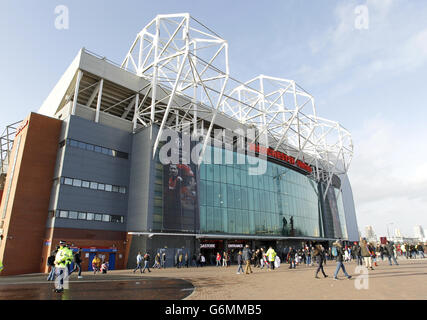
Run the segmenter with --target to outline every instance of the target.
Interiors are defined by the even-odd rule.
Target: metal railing
[[[14,123],[7,126],[6,127],[0,137],[0,174],[6,174],[7,172],[9,162],[10,154],[11,151],[13,146],[13,142],[19,125],[22,121],[19,121]]]

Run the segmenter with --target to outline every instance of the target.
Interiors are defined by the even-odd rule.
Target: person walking
[[[81,265],[82,261],[81,256],[81,248],[79,248],[79,249],[74,255],[74,267],[72,271],[70,272],[70,276],[74,271],[78,270],[78,279],[84,278],[81,275]]]
[[[227,253],[225,250],[223,253],[222,266],[225,267],[227,266]]]
[[[143,257],[141,252],[138,252],[138,254],[136,258],[137,262],[137,266],[136,267],[133,271],[134,274],[138,268],[142,274],[142,265]]]
[[[47,278],[47,281],[54,281],[55,277],[55,261],[56,255],[60,247],[58,245],[55,250],[50,253],[52,254],[48,257],[47,262],[47,266],[50,267],[50,272]]]
[[[161,259],[162,263],[162,268],[166,268],[166,254],[164,251],[162,254],[162,261]]]
[[[149,267],[150,257],[149,253],[147,252],[146,252],[143,258],[144,262],[144,267],[142,271],[142,273],[145,273],[146,268],[149,272],[151,272]]]
[[[184,259],[186,268],[190,267],[189,266],[189,258],[188,253],[186,253]]]
[[[177,268],[181,268],[182,266],[183,260],[183,256],[182,252],[181,252],[178,257],[178,261]]]
[[[296,257],[297,253],[296,251],[293,247],[289,247],[288,255],[288,259],[287,259],[290,265],[289,269],[296,268],[295,255]]]
[[[157,253],[154,259],[155,259],[155,262],[153,266],[152,267],[153,269],[156,268],[160,269],[161,267],[160,262],[161,256],[160,258],[160,253]]]
[[[361,249],[361,255],[363,258],[365,265],[366,268],[370,268],[371,270],[375,270],[374,269],[372,266],[372,260],[368,245],[367,241],[364,238],[361,242],[360,251]]]
[[[269,271],[274,270],[275,266],[274,265],[276,255],[277,255],[274,249],[270,246],[266,253],[268,260],[270,264],[270,269],[268,269]]]
[[[312,259],[311,253],[311,249],[307,246],[305,249],[306,265],[309,266],[312,264],[311,257]]]
[[[252,256],[252,252],[250,249],[248,244],[247,243],[244,249],[243,248],[242,256],[245,263],[245,274],[253,273],[253,272],[250,265],[251,260]]]
[[[70,254],[70,252],[66,246],[66,242],[61,240],[60,243],[60,247],[55,257],[55,261],[54,261],[56,272],[57,277],[60,280],[55,282],[56,287],[53,291],[57,293],[62,293],[64,290],[63,284],[64,282],[64,278],[68,278],[68,266],[71,262],[73,258],[72,254]]]
[[[200,258],[201,266],[202,267],[205,265],[206,261],[206,259],[204,255],[202,254]]]
[[[313,252],[313,258],[315,259],[318,266],[317,271],[316,269],[315,278],[317,279],[321,279],[317,276],[320,270],[325,278],[328,277],[324,271],[323,267],[324,255],[322,246],[320,244],[316,244],[314,249]]]
[[[351,276],[347,274],[343,261],[344,263],[344,258],[343,256],[344,254],[342,246],[340,242],[341,241],[337,241],[333,244],[336,248],[337,252],[336,258],[337,264],[333,279],[338,281],[338,277],[337,277],[340,270],[341,268],[342,270],[347,278],[347,279],[351,279]]]
[[[424,260],[425,256],[424,253],[424,249],[421,243],[422,242],[418,243],[417,247],[416,248],[421,259],[422,257]]]
[[[392,260],[396,265],[400,265],[397,262],[397,261],[394,254],[394,248],[393,244],[389,241],[386,242],[386,247],[388,259],[389,261],[389,265],[392,265]]]
[[[216,259],[216,265],[217,267],[221,266],[221,256],[219,252],[217,252]]]
[[[238,266],[237,273],[235,274],[240,274],[240,270],[243,274],[244,272],[242,265],[243,260],[242,255],[242,251],[239,251],[237,257],[237,262]]]

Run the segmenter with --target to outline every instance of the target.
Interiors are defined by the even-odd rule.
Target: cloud
[[[392,222],[401,228],[402,233],[412,237],[412,227],[417,224],[427,226],[427,219],[425,213],[427,206],[427,167],[425,160],[427,156],[427,150],[421,142],[427,138],[427,127],[420,131],[406,131],[402,124],[393,122],[379,114],[364,123],[361,129],[353,133],[353,139],[356,147],[355,154],[349,173],[352,185],[358,219],[359,227],[363,229],[365,225],[377,225],[383,232],[387,223]]]

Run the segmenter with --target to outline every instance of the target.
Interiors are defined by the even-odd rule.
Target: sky
[[[137,33],[158,14],[179,13],[187,12],[228,41],[231,77],[246,81],[262,74],[294,80],[303,88],[315,97],[317,114],[321,117],[337,121],[352,133],[354,148],[354,155],[348,174],[352,185],[359,228],[363,234],[366,225],[372,225],[377,235],[387,235],[387,228],[399,228],[403,235],[412,236],[414,225],[421,225],[427,229],[427,150],[425,142],[427,137],[427,80],[427,4],[420,0],[332,0],[232,1],[169,1],[84,1],[80,0],[16,1],[0,0],[0,132],[6,125],[24,119],[32,110],[36,112],[82,46],[117,63],[122,62]],[[68,29],[57,29],[55,23],[60,13],[54,11],[60,4],[67,7],[69,20]]]

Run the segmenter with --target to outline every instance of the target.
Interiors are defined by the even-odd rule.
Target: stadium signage
[[[215,244],[200,244],[200,248],[215,248]]]
[[[268,157],[273,158],[289,163],[289,164],[298,166],[298,167],[307,172],[311,174],[312,170],[311,166],[305,163],[300,160],[297,160],[293,157],[285,154],[279,151],[275,151],[274,149],[261,146],[260,145],[251,143],[249,146],[249,150],[257,153],[266,154]]]

